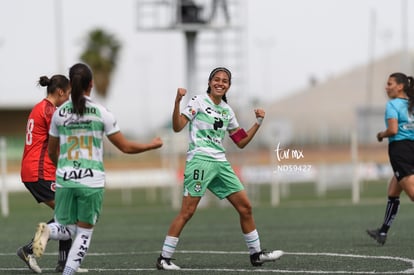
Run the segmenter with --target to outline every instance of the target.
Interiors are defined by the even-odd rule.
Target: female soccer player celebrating
[[[190,139],[189,148],[187,152],[187,160],[184,175],[184,191],[181,210],[172,222],[169,229],[163,245],[161,254],[157,260],[156,265],[158,269],[173,270],[181,269],[170,260],[175,251],[180,235],[184,227],[193,215],[202,197],[208,189],[220,199],[226,198],[234,207],[239,214],[241,227],[250,255],[251,265],[259,266],[268,261],[274,261],[282,256],[283,252],[279,250],[267,252],[261,250],[260,241],[252,213],[252,207],[243,186],[225,156],[225,150],[222,143],[227,130],[231,138],[239,148],[243,148],[250,142],[258,130],[265,115],[262,109],[255,110],[257,122],[247,131],[240,127],[233,111],[227,103],[226,94],[231,86],[231,73],[227,68],[220,67],[213,70],[209,75],[207,93],[192,98],[182,112],[180,112],[180,103],[187,90],[179,88],[177,92],[172,118],[173,131],[180,132],[190,122]]]

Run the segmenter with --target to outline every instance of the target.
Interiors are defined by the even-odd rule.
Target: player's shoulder
[[[388,107],[400,108],[406,106],[407,106],[408,100],[403,98],[393,98],[395,99],[390,99],[387,103],[387,107],[390,106]]]
[[[36,115],[43,115],[47,109],[51,106],[53,106],[53,104],[48,101],[49,100],[44,99],[34,105],[31,111],[31,116]]]
[[[208,96],[203,94],[202,94],[200,95],[194,95],[190,98],[190,102],[202,101]]]

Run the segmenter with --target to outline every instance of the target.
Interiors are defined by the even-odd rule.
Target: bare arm
[[[381,143],[383,139],[386,138],[396,135],[398,132],[398,120],[396,119],[388,119],[388,128],[384,131],[378,133],[377,136],[377,140]]]
[[[255,122],[252,127],[248,130],[247,131],[247,136],[235,144],[240,148],[244,148],[253,138],[260,127],[261,122],[263,119],[265,115],[265,111],[262,109],[257,109],[255,110],[254,110],[256,118],[257,120],[258,118],[258,122]],[[230,132],[230,135],[240,129],[239,128]],[[260,123],[259,121],[260,119]]]
[[[48,153],[49,157],[55,166],[56,168],[57,166],[58,159],[59,153],[59,138],[57,137],[49,136],[48,141]]]
[[[187,92],[186,89],[182,88],[178,88],[177,91],[176,99],[175,100],[173,113],[172,118],[172,125],[174,132],[179,132],[185,127],[188,122],[188,118],[181,114],[180,109],[180,103],[183,96],[185,96],[186,92]]]
[[[162,138],[157,137],[153,139],[150,143],[140,143],[128,140],[127,140],[121,132],[117,132],[117,133],[108,136],[108,138],[111,142],[113,144],[121,151],[124,153],[131,154],[135,154],[143,152],[150,150],[159,148],[161,147],[163,143],[161,139]]]

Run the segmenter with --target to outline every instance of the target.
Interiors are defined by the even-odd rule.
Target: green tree
[[[88,64],[91,68],[94,74],[94,87],[98,94],[105,98],[107,95],[111,80],[111,74],[115,69],[121,47],[121,44],[113,35],[108,33],[101,29],[95,29],[89,32],[86,46],[80,57],[82,61]]]

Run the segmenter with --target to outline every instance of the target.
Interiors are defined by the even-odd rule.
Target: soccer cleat
[[[269,252],[263,251],[255,253],[251,255],[250,256],[250,260],[252,265],[255,266],[260,266],[265,262],[274,261],[280,258],[284,253],[283,251],[279,250],[274,250],[276,251]]]
[[[163,257],[160,255],[157,260],[156,266],[158,270],[180,270],[180,267],[171,262],[171,258],[167,258]]]
[[[61,261],[58,261],[58,262],[55,268],[55,272],[58,273],[62,273],[64,269],[65,265],[65,262]]]
[[[40,267],[39,267],[33,254],[26,253],[23,247],[22,247],[18,249],[16,254],[26,263],[30,270],[31,270],[36,273],[42,273],[42,271]]]
[[[59,262],[58,263],[55,269],[56,274],[57,273],[61,273],[63,272],[65,267],[65,263]],[[79,273],[87,273],[90,271],[87,269],[81,268],[79,267],[76,272]]]
[[[60,263],[58,263],[55,268],[55,272],[58,273],[62,273],[64,269],[64,265],[65,267],[64,263],[63,265]]]
[[[386,233],[380,232],[380,229],[375,229],[369,230],[370,229],[366,230],[367,234],[372,238],[376,240],[379,244],[384,245],[386,241],[387,235]]]
[[[42,256],[46,248],[47,243],[49,238],[49,234],[50,234],[48,226],[46,223],[39,223],[34,237],[33,240],[33,252],[34,256],[38,258]]]

